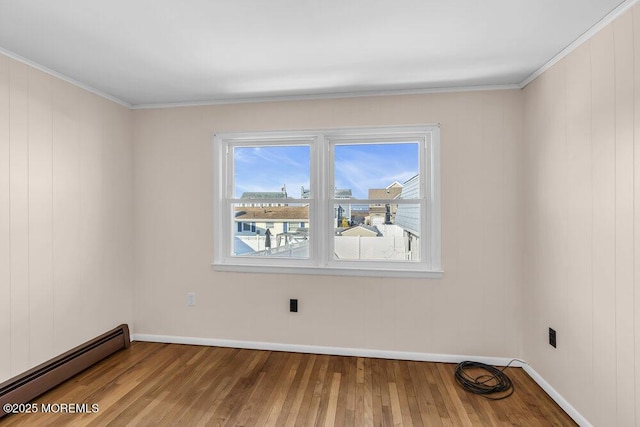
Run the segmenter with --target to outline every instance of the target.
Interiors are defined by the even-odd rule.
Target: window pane
[[[232,214],[233,222],[232,227],[234,239],[233,256],[255,256],[301,258],[309,258],[309,205],[289,204],[278,206],[250,207],[240,203],[234,205]],[[296,224],[295,228],[289,224]]]
[[[334,208],[334,237],[335,259],[342,260],[357,260],[420,261],[420,222],[421,210],[419,204],[400,204],[393,207],[388,204],[383,207],[383,215],[379,215],[378,205],[364,206],[360,205],[336,204]]]
[[[253,206],[260,206],[254,199],[270,199],[308,198],[310,183],[310,146],[262,146],[246,147],[234,147],[233,151],[234,173],[234,186],[233,190],[234,198],[253,199]],[[302,196],[306,192],[307,197]],[[273,205],[280,205],[278,202]]]
[[[335,146],[334,156],[335,162],[334,197],[342,199],[356,198],[361,199],[406,199],[419,198],[419,144],[415,142],[400,143],[348,144]]]

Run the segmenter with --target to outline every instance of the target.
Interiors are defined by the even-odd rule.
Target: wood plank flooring
[[[59,413],[13,414],[0,419],[0,426],[106,426],[146,425],[217,426],[438,426],[567,426],[576,424],[518,367],[505,370],[515,385],[515,393],[505,400],[493,401],[466,392],[457,385],[453,376],[455,364],[448,364],[390,360],[152,343],[134,342],[130,349],[121,351],[33,401],[39,404],[51,404],[50,409],[58,409],[57,404],[98,404],[99,411],[92,413]]]

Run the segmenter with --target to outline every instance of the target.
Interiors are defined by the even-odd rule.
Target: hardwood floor
[[[455,365],[448,364],[362,358],[138,342],[134,342],[129,350],[121,351],[36,399],[39,412],[34,414],[13,414],[0,419],[1,426],[35,425],[40,426],[87,425],[92,426],[155,425],[304,426],[413,426],[493,426],[512,425],[533,426],[576,425],[520,368],[510,368],[506,371],[515,385],[515,393],[505,400],[493,401],[466,392],[459,387],[453,377]],[[97,403],[98,413],[42,413],[41,409],[62,411],[62,404],[87,404],[85,410]]]

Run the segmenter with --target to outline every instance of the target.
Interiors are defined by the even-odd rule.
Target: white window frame
[[[215,270],[266,273],[326,274],[339,275],[397,277],[441,278],[443,274],[441,266],[440,175],[440,125],[421,125],[417,126],[397,126],[295,131],[277,131],[215,134],[213,138],[213,175],[214,255],[213,266]],[[339,144],[419,141],[420,198],[393,201],[421,205],[421,230],[431,238],[420,238],[421,261],[334,260],[334,205],[346,200],[332,198],[334,189],[334,147]],[[311,194],[305,199],[290,199],[289,203],[309,203],[309,258],[255,257],[233,256],[232,204],[243,203],[233,197],[233,147],[262,145],[308,145],[310,149],[310,181]],[[353,199],[348,203],[357,204],[388,203],[388,201],[372,199]]]

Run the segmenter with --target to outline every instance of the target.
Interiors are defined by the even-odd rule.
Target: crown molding
[[[196,101],[138,104],[131,104],[120,99],[44,66],[21,56],[13,52],[0,47],[0,53],[6,56],[82,89],[116,103],[132,110],[159,109],[168,108],[210,106],[221,105],[295,101],[320,100],[382,96],[397,96],[463,92],[509,90],[515,90],[523,88],[520,84],[489,85],[411,89],[379,90],[343,92],[291,95],[238,98],[227,98]]]
[[[13,52],[0,47],[0,54],[1,54],[26,65],[80,88],[101,97],[116,103],[127,108],[131,109],[132,105],[116,97],[99,90],[53,70],[19,55]]]
[[[547,62],[527,77],[519,84],[519,88],[523,89],[530,83],[554,65],[563,59],[580,46],[587,41],[604,28],[630,9],[640,1],[640,0],[626,0],[620,4],[613,10],[566,47]]]
[[[232,104],[258,103],[269,102],[318,100],[348,98],[383,96],[393,96],[414,95],[463,92],[506,90],[522,89],[519,84],[506,84],[504,85],[468,86],[414,89],[380,90],[309,94],[239,98],[230,98],[191,102],[140,104],[130,106],[133,110],[187,107],[210,106]]]

